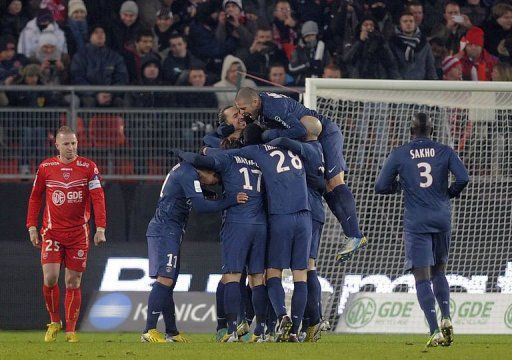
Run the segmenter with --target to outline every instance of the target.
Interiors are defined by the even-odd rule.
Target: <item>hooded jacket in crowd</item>
[[[228,87],[233,88],[233,92],[217,92],[216,95],[218,103],[218,107],[222,108],[229,105],[233,105],[235,101],[237,87],[257,87],[254,81],[250,79],[246,79],[246,75],[245,74],[247,71],[246,67],[242,60],[232,55],[227,55],[224,60],[222,68],[221,76],[221,80],[213,85],[215,87]],[[240,78],[240,84],[234,84],[227,80],[228,71],[233,64],[238,63],[239,71],[244,74],[239,74]]]

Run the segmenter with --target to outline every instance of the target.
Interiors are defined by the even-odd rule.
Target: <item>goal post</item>
[[[349,170],[344,177],[355,196],[359,219],[363,232],[368,238],[370,245],[342,266],[335,265],[335,254],[341,249],[343,233],[337,220],[326,207],[327,216],[318,257],[319,274],[330,282],[335,292],[324,305],[324,316],[335,324],[345,319],[350,295],[365,291],[376,293],[415,293],[414,279],[404,272],[404,254],[402,240],[402,195],[382,196],[374,193],[374,183],[385,159],[392,149],[410,140],[410,119],[419,111],[425,112],[432,118],[434,126],[433,138],[454,148],[470,172],[470,182],[460,198],[452,201],[452,241],[447,273],[452,292],[463,292],[471,294],[512,293],[512,83],[500,82],[399,81],[389,80],[328,79],[306,79],[305,105],[328,117],[340,127],[344,136],[344,154]],[[512,334],[512,309],[509,328]]]

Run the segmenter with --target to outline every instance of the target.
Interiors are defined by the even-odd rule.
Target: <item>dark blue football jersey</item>
[[[208,147],[215,148],[219,148],[222,140],[223,138],[216,132],[212,132],[208,134],[206,134],[203,138],[203,144]]]
[[[408,143],[393,150],[387,159],[376,182],[375,189],[377,193],[384,194],[394,193],[403,188],[404,194],[404,230],[413,233],[432,233],[448,231],[451,229],[451,209],[450,198],[458,196],[469,181],[468,171],[453,149],[445,145],[436,142],[428,138],[421,137],[415,139]],[[450,171],[455,177],[455,182],[449,187],[449,175]]]
[[[232,156],[225,153],[227,152],[219,152],[211,156],[214,160],[215,164],[213,170],[221,174],[225,194],[244,192],[249,196],[249,200],[245,204],[241,204],[228,208],[224,214],[224,221],[230,222],[250,224],[266,224],[266,214],[264,201],[265,189],[263,181],[262,172],[255,161],[247,159],[241,156]]]
[[[290,214],[305,210],[310,210],[304,165],[300,157],[289,150],[285,150],[269,145],[251,145],[240,149],[226,150],[228,154],[254,160],[262,171],[267,197],[268,214]]]
[[[305,168],[309,197],[309,201],[313,220],[323,223],[325,222],[325,213],[322,199],[325,191],[324,166],[323,150],[321,144],[317,141],[300,142],[298,141],[286,138],[279,138],[272,141],[270,144],[284,149],[291,150],[302,158]]]
[[[174,166],[167,176],[162,186],[155,214],[148,226],[146,236],[164,236],[177,227],[185,230],[192,204],[192,198],[196,197],[203,199],[203,195],[198,173],[192,165],[182,162]]]
[[[312,116],[317,118],[322,124],[323,129],[321,136],[339,130],[336,125],[329,119],[319,114],[315,111],[307,108],[299,102],[287,96],[269,92],[260,92],[260,97],[262,102],[262,106],[260,114],[260,122],[265,125],[274,129],[270,131],[270,136],[267,132],[266,142],[279,137],[284,137],[301,140],[306,134],[306,130],[299,120],[304,116]]]

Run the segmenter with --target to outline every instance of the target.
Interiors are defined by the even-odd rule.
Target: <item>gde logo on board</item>
[[[505,324],[507,327],[512,329],[512,304],[511,304],[506,311],[504,316],[504,320]]]
[[[369,324],[372,320],[376,313],[377,307],[376,302],[372,299],[367,297],[363,297],[355,301],[348,310],[346,314],[346,322],[349,327],[354,328],[359,328]]]
[[[132,308],[132,302],[129,297],[122,293],[111,293],[101,297],[95,302],[90,311],[89,318],[92,325],[98,329],[103,330],[107,330],[114,329],[125,321],[130,315]]]

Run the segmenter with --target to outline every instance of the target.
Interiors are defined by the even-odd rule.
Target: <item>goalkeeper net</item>
[[[415,291],[412,275],[404,276],[404,252],[402,240],[402,196],[381,196],[374,193],[374,184],[383,162],[392,149],[410,140],[410,121],[414,114],[421,111],[430,115],[434,124],[433,138],[454,148],[470,172],[470,182],[460,198],[452,201],[452,235],[451,252],[447,270],[451,291],[478,292],[511,292],[511,285],[498,278],[506,273],[508,261],[512,260],[512,220],[512,156],[512,86],[505,83],[472,83],[424,82],[324,79],[308,79],[306,84],[305,105],[332,119],[340,127],[344,136],[344,155],[349,167],[346,180],[355,196],[361,228],[369,241],[369,246],[343,265],[335,265],[335,254],[341,249],[343,234],[339,223],[328,209],[318,260],[319,274],[327,279],[334,288],[333,294],[324,305],[324,316],[335,324],[342,313],[349,293],[361,291],[398,292]]]

